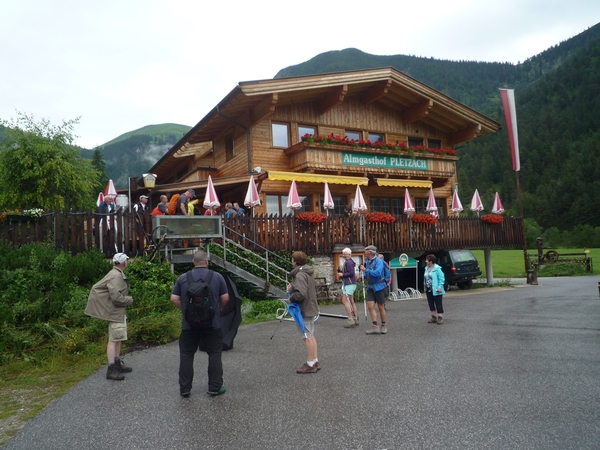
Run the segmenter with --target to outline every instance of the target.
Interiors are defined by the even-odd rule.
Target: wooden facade
[[[359,183],[370,211],[384,211],[400,216],[406,187],[418,210],[423,208],[431,187],[438,202],[442,218],[447,218],[453,190],[457,186],[455,146],[498,130],[499,124],[423,84],[392,68],[366,70],[259,81],[241,82],[211,111],[149,170],[157,176],[156,188],[150,193],[154,204],[162,193],[170,194],[193,188],[202,203],[210,174],[222,205],[229,201],[243,204],[251,174],[257,182],[262,204],[251,213],[261,215],[283,215],[288,213],[285,203],[292,179],[296,181],[299,195],[305,198],[303,209],[309,211],[323,211],[321,201],[326,180],[338,207],[335,213],[344,214],[340,205],[350,205]],[[378,140],[391,145],[385,149],[356,144],[352,146],[301,140],[306,133],[316,136],[353,137],[358,141]],[[473,246],[483,248],[485,243],[481,242]],[[427,148],[439,150],[417,152]]]

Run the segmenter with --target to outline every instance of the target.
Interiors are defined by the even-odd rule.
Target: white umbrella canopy
[[[408,188],[405,189],[404,206],[404,213],[407,214],[414,213],[415,209],[409,193]]]
[[[505,211],[501,202],[498,192],[496,192],[491,212],[495,214],[501,214]]]
[[[430,188],[428,202],[426,207],[426,211],[432,213],[437,213],[438,209],[436,203],[436,202],[432,188]]]
[[[455,189],[453,193],[452,203],[451,208],[452,212],[457,213],[459,213],[463,211],[463,207],[461,202],[458,196],[458,193],[456,189]]]
[[[104,201],[104,195],[101,191],[98,196],[97,201],[96,203],[99,208],[100,204]]]
[[[287,203],[286,205],[288,209],[293,209],[291,210],[299,209],[303,206],[302,205],[297,189],[295,180],[293,180],[290,189],[288,196]]]
[[[109,196],[116,200],[117,194],[117,192],[114,184],[112,179],[109,179],[109,180],[105,189],[104,194],[103,192],[104,196],[105,197]]]
[[[253,207],[257,206],[261,204],[261,202],[253,176],[251,176],[248,187],[247,193],[244,201],[244,205],[248,207]]]
[[[209,175],[203,206],[207,209],[215,209],[221,206],[215,190],[212,180],[211,176]]]
[[[360,211],[365,211],[368,209],[361,190],[359,185],[357,185],[355,196],[352,207],[352,213],[356,213]]]
[[[324,191],[324,195],[323,208],[327,210],[334,209],[335,206],[333,200],[329,187],[327,182],[325,182]]]
[[[471,201],[470,209],[471,211],[475,211],[478,213],[484,210],[484,207],[480,198],[480,196],[477,189],[476,189]]]

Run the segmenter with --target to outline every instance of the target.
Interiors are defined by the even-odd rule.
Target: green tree
[[[97,171],[99,175],[99,182],[96,186],[94,190],[96,192],[103,192],[109,180],[108,176],[106,173],[106,163],[103,156],[102,149],[99,147],[93,150],[93,156],[91,164]]]
[[[36,122],[32,116],[20,113],[18,118],[11,121],[1,121],[8,129],[4,141],[0,143],[0,204],[6,208],[41,208],[45,210],[55,210],[90,207],[95,204],[94,191],[99,182],[100,176],[89,160],[82,159],[78,148],[73,145],[73,126],[78,123],[78,119],[63,122],[61,126],[53,125],[46,119]]]

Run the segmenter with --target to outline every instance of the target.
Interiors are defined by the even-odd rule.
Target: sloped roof
[[[269,116],[277,106],[300,102],[318,102],[322,112],[329,110],[350,96],[359,96],[364,103],[379,102],[401,111],[403,119],[408,123],[418,120],[451,135],[450,145],[454,145],[500,130],[500,124],[443,94],[393,68],[376,69],[241,82],[222,100],[167,153],[150,170],[156,173],[160,171],[171,172],[178,164],[172,157],[192,155],[195,150],[206,151],[207,143],[232,126],[232,120],[246,127]]]

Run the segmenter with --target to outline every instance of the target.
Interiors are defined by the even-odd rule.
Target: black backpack
[[[208,329],[212,328],[212,321],[215,315],[215,311],[211,304],[209,296],[210,285],[214,271],[209,270],[208,274],[204,280],[194,281],[191,271],[187,272],[188,287],[187,296],[187,301],[185,313],[185,319],[192,329]]]

